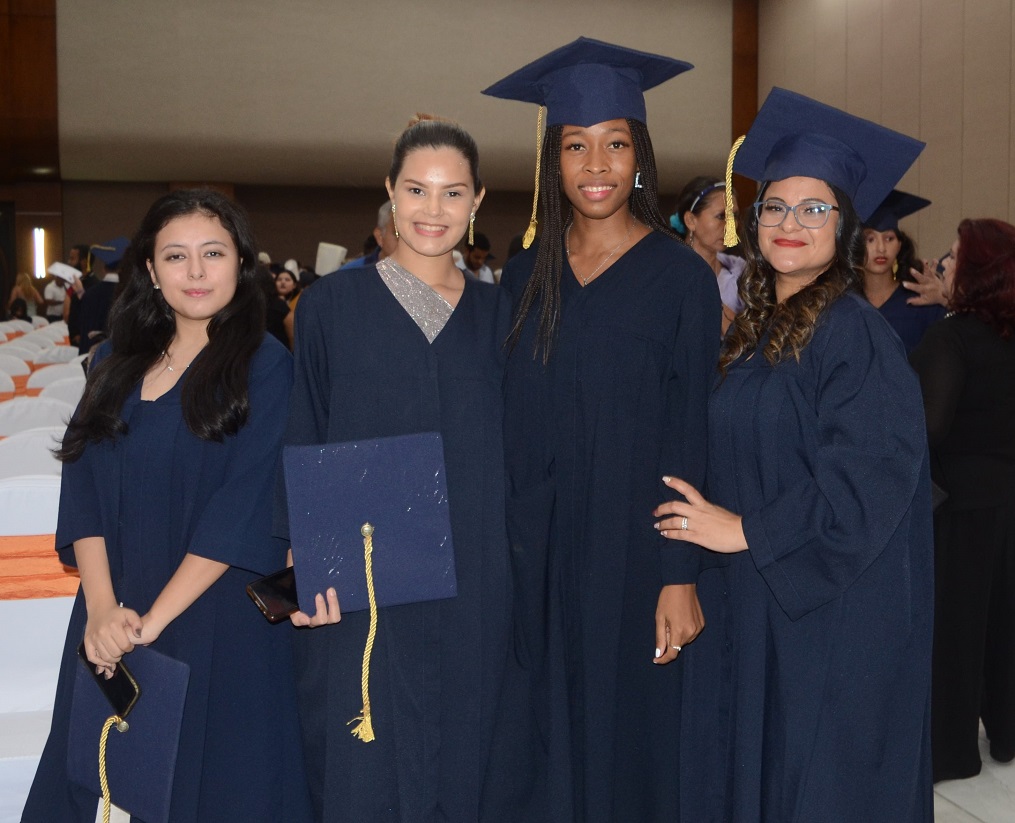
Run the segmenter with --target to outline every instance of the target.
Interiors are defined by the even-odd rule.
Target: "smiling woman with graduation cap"
[[[929,727],[933,570],[929,465],[919,385],[890,326],[860,293],[859,270],[865,256],[861,220],[871,214],[920,153],[922,143],[788,91],[774,89],[736,155],[734,170],[761,182],[760,196],[745,220],[747,266],[740,287],[745,306],[724,341],[720,380],[710,399],[708,501],[681,478],[668,481],[690,501],[664,504],[657,510],[663,535],[706,547],[727,561],[699,576],[698,591],[709,626],[687,659],[682,789],[684,820],[793,821],[928,821],[933,819]]]
[[[716,279],[702,259],[674,236],[658,209],[656,166],[647,129],[644,91],[692,67],[688,63],[582,38],[533,62],[486,90],[485,94],[547,107],[539,170],[543,229],[537,246],[511,259],[502,276],[515,308],[506,378],[505,446],[509,481],[508,517],[515,585],[515,650],[519,665],[531,680],[536,717],[528,759],[527,785],[519,787],[519,803],[530,802],[533,810],[512,819],[565,821],[676,820],[679,801],[677,764],[681,705],[679,651],[701,631],[702,619],[693,588],[698,570],[698,554],[668,544],[652,528],[651,508],[665,492],[660,475],[683,472],[704,480],[707,393],[715,373],[721,312]],[[517,739],[527,734],[517,713],[510,733]]]

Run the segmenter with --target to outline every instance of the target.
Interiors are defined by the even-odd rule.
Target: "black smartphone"
[[[272,623],[280,622],[299,610],[297,599],[294,567],[289,567],[254,581],[246,586],[247,593],[267,619]]]
[[[113,676],[107,680],[105,674],[96,672],[96,666],[88,660],[83,641],[78,647],[78,654],[85,666],[90,672],[115,712],[121,719],[125,719],[135,705],[140,695],[140,688],[128,668],[122,660],[117,664]]]

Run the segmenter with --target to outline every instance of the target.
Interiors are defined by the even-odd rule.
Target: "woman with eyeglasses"
[[[864,257],[863,218],[869,215],[916,158],[922,143],[784,90],[775,89],[760,112],[736,157],[735,170],[761,182],[760,196],[745,219],[744,309],[725,338],[709,412],[707,498],[682,478],[667,479],[688,501],[665,503],[655,510],[662,535],[710,549],[717,562],[698,576],[698,592],[708,627],[685,656],[685,682],[681,766],[683,819],[753,821],[931,821],[933,814],[929,735],[933,578],[929,466],[919,386],[896,335],[862,295],[859,273]]]
[[[746,265],[742,257],[728,253],[724,244],[725,228],[725,204],[726,184],[722,179],[708,176],[698,176],[687,183],[678,197],[675,212],[669,220],[671,226],[705,261],[716,275],[722,302],[722,334],[726,333],[736,314],[744,307],[737,293],[739,279]],[[734,205],[734,215],[739,213]]]

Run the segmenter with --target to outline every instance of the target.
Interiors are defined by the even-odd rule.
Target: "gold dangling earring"
[[[694,244],[694,234],[692,230],[688,234],[687,242],[689,247],[693,248]]]
[[[893,263],[892,268],[893,280],[898,280],[898,273],[899,267],[897,259]]]
[[[469,229],[468,234],[468,246],[474,246],[474,230],[475,214],[473,211],[470,215]]]
[[[397,226],[396,219],[396,207],[394,203],[392,203],[391,208],[391,218],[395,236],[397,241],[400,237]]]

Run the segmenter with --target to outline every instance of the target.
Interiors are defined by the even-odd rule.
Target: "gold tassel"
[[[729,154],[725,177],[725,224],[724,243],[725,247],[732,247],[737,245],[739,241],[737,234],[736,223],[734,212],[733,192],[732,179],[734,159],[737,152],[744,141],[746,135],[741,135],[734,143]]]
[[[371,657],[376,635],[378,616],[372,571],[372,559],[373,547],[372,542],[373,526],[368,522],[361,527],[361,534],[364,538],[365,568],[370,614],[370,625],[363,658],[361,680],[363,706],[361,714],[349,721],[347,725],[359,721],[358,725],[351,730],[352,734],[364,742],[376,740],[373,729],[369,693],[369,671]]]
[[[524,249],[528,249],[535,240],[537,228],[537,219],[542,143],[543,122],[545,107],[540,106],[537,119],[537,145],[535,179],[534,193],[532,211],[529,226],[524,234],[522,244]]]
[[[120,733],[126,732],[129,727],[127,723],[117,715],[113,715],[105,720],[100,737],[99,754],[99,775],[102,794],[102,823],[109,823],[111,812],[111,798],[108,783],[106,764],[106,746],[110,729],[115,725]]]

